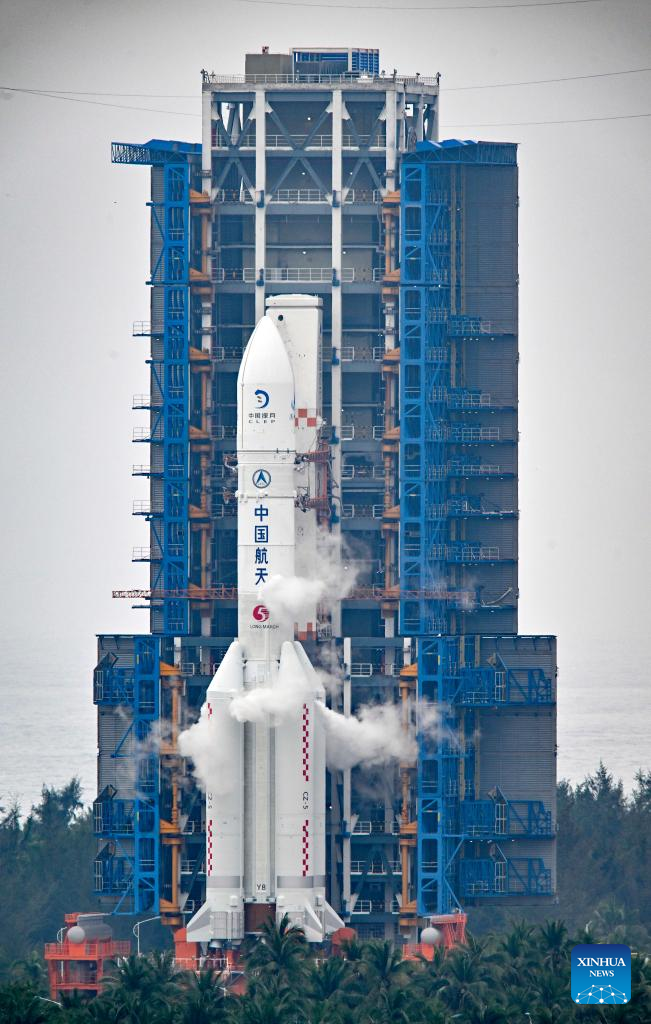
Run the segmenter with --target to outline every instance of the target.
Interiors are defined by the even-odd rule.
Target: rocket
[[[325,735],[318,704],[324,700],[322,685],[297,635],[311,638],[316,632],[316,608],[304,603],[297,623],[270,610],[264,600],[265,585],[279,575],[285,579],[306,574],[300,559],[315,558],[317,520],[309,497],[319,488],[317,451],[321,424],[321,299],[301,294],[268,299],[268,313],[257,323],[244,352],[237,381],[238,638],[231,644],[206,692],[206,709],[222,763],[229,764],[228,777],[218,791],[206,793],[206,902],[187,925],[187,940],[218,946],[236,944],[270,918],[279,920],[285,915],[304,930],[307,940],[318,943],[344,924],[325,899]],[[289,680],[300,698],[290,713],[257,715],[255,721],[238,721],[231,708],[233,700],[254,689],[281,687]]]

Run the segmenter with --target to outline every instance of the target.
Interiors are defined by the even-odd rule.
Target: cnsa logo
[[[267,607],[261,604],[254,607],[253,610],[252,615],[255,620],[261,622],[266,622],[269,618],[269,611]]]

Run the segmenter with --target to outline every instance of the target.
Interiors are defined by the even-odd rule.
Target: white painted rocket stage
[[[321,419],[321,299],[301,294],[268,299],[268,314],[259,321],[246,347],[238,375],[237,465],[238,479],[238,637],[229,648],[208,689],[205,702],[222,763],[228,764],[229,784],[206,794],[206,902],[187,925],[187,940],[211,944],[236,943],[274,914],[302,927],[309,942],[320,942],[343,923],[325,900],[325,740],[323,718],[317,707],[325,695],[310,660],[295,636],[315,636],[317,608],[306,603],[297,623],[271,613],[263,598],[264,588],[273,578],[311,575],[302,562],[315,557],[317,532],[316,496],[322,486],[318,456]],[[233,700],[256,688],[277,686],[289,676],[304,694],[295,714],[276,720],[270,713],[261,721],[238,721],[231,707]]]

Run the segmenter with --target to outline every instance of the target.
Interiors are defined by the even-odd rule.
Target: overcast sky
[[[651,101],[651,73],[636,73],[489,89],[496,84],[611,73],[651,67],[649,3],[644,0],[607,0],[551,6],[495,8],[494,1],[434,0],[429,11],[424,0],[401,4],[314,7],[230,0],[172,2],[136,0],[7,0],[0,4],[0,86],[28,89],[77,91],[93,104],[1,91],[2,377],[3,460],[1,625],[4,653],[0,666],[3,703],[22,714],[30,743],[24,767],[29,779],[61,781],[78,766],[91,788],[95,737],[90,682],[96,632],[147,631],[146,616],[111,598],[111,588],[146,585],[145,568],[130,564],[131,546],[148,543],[144,524],[130,516],[131,502],[146,494],[129,470],[142,457],[130,444],[132,426],[145,425],[144,414],[130,412],[132,394],[147,391],[146,340],[130,338],[131,321],[147,318],[148,170],[110,165],[110,140],[141,142],[152,137],[200,140],[200,68],[242,73],[245,52],[305,45],[377,45],[386,71],[442,75],[441,136],[520,142],[521,420],[521,631],[559,635],[559,773],[577,779],[603,759],[628,782],[648,751],[649,517],[649,166],[651,117]],[[7,740],[0,761],[0,794],[19,787],[9,773]],[[114,96],[119,93],[190,96],[184,99]],[[3,726],[12,735],[16,722],[8,715]],[[115,109],[112,103],[152,110]]]

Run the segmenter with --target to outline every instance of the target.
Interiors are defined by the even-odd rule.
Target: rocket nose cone
[[[293,383],[293,372],[285,345],[276,325],[270,317],[265,314],[256,326],[245,349],[238,377],[238,385],[242,386],[252,382],[264,386],[264,381],[269,384],[280,383]]]
[[[276,326],[269,316],[264,316],[256,326],[244,353],[238,377],[238,451],[286,451],[295,449],[295,426],[294,421],[295,399],[294,377],[289,357],[282,338]]]

